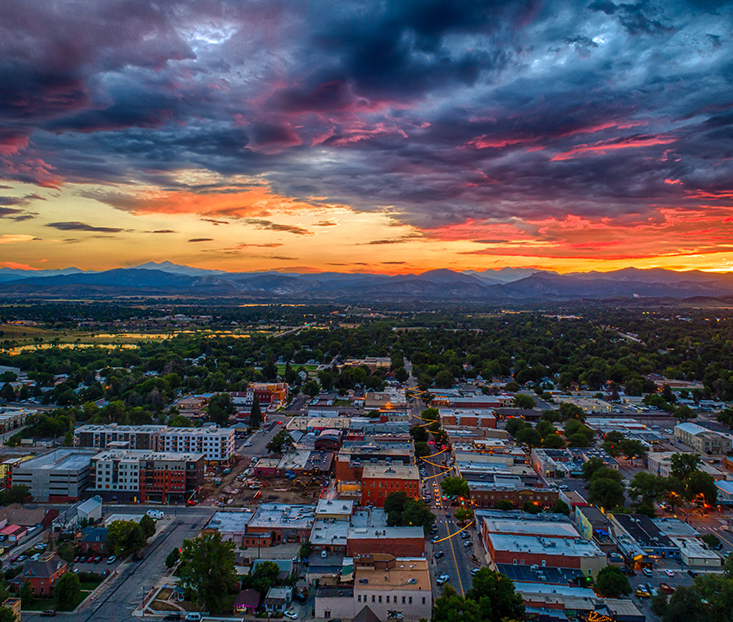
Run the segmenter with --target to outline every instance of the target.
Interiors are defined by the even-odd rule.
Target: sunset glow
[[[463,3],[392,1],[367,7],[352,2],[255,2],[165,3],[90,2],[81,15],[72,2],[5,2],[0,17],[0,267],[32,270],[70,267],[98,270],[162,261],[230,271],[325,271],[407,273],[439,268],[483,270],[507,266],[541,268],[562,272],[656,267],[729,271],[733,265],[733,86],[730,81],[733,11],[729,3],[677,2],[636,4],[547,2]]]

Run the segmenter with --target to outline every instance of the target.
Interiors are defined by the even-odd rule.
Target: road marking
[[[455,568],[461,592],[461,596],[465,596],[465,594],[460,575],[460,572],[455,552],[453,546],[451,537],[449,535],[448,539],[454,561]]]

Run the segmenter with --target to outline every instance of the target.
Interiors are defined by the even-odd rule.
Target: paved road
[[[257,457],[267,456],[268,452],[265,447],[270,441],[284,426],[285,421],[282,418],[278,419],[278,415],[272,415],[269,423],[268,423],[254,433],[243,442],[237,446],[235,453],[242,456]],[[283,424],[275,423],[282,420]],[[245,446],[250,443],[250,446]]]
[[[193,538],[205,523],[208,517],[194,516],[190,513],[198,508],[188,508],[187,516],[174,519],[174,523],[157,539],[149,547],[143,562],[133,562],[126,566],[121,575],[101,596],[98,601],[80,614],[65,614],[64,619],[69,622],[128,622],[134,620],[132,613],[142,601],[143,596],[149,592],[165,572],[164,560],[172,548],[181,546],[183,540]],[[23,622],[41,622],[41,615],[23,612]]]

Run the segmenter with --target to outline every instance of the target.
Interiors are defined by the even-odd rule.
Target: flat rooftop
[[[339,520],[333,521],[316,520],[311,531],[310,540],[313,545],[339,545],[346,546],[347,537],[350,529],[348,522]]]
[[[353,527],[348,530],[348,539],[369,539],[382,538],[391,539],[414,538],[425,539],[423,527],[400,526],[396,527],[383,527],[379,528]]]
[[[221,532],[240,532],[244,533],[246,527],[253,515],[251,512],[241,512],[228,511],[224,512],[216,512],[211,518],[203,529],[215,529]]]
[[[487,532],[493,534],[509,534],[521,536],[529,536],[563,538],[568,538],[572,539],[581,538],[575,527],[570,522],[544,521],[536,521],[516,519],[489,518],[483,517],[483,523],[484,527]]]
[[[15,468],[16,472],[21,472],[31,470],[77,471],[89,467],[92,459],[95,455],[96,451],[88,451],[68,449],[60,449],[26,460],[18,464]]]
[[[206,457],[201,453],[166,452],[155,452],[148,450],[115,449],[103,451],[94,456],[95,460],[107,461],[111,460],[128,461],[136,462],[145,460],[164,461],[197,461]]]
[[[316,517],[327,515],[331,516],[335,515],[342,516],[346,518],[351,516],[355,503],[353,500],[329,499],[319,499],[316,508]]]
[[[595,543],[578,538],[574,539],[557,537],[545,537],[510,535],[492,533],[487,536],[491,541],[494,550],[521,552],[532,554],[559,555],[570,557],[591,557],[606,556],[603,552]]]
[[[431,596],[430,572],[427,559],[421,558],[398,558],[394,567],[387,569],[374,569],[367,567],[359,566],[355,567],[355,578],[354,585],[355,589],[374,590],[412,590],[425,592],[427,597]]]
[[[659,547],[668,548],[675,548],[674,544],[647,515],[630,515],[616,514],[613,519],[643,548],[655,548]]]
[[[379,528],[386,528],[386,514],[384,510],[379,508],[369,508],[367,509],[359,509],[354,511],[351,518],[351,523],[352,527],[360,527],[364,528],[368,527]]]
[[[657,519],[652,519],[654,524],[667,536],[671,538],[696,538],[700,536],[700,532],[691,525],[679,519],[669,518],[655,518]]]
[[[374,465],[370,464],[364,466],[363,470],[362,479],[388,479],[411,480],[419,480],[419,471],[417,466],[393,465]]]
[[[292,505],[272,503],[262,503],[255,512],[248,524],[249,529],[262,528],[269,528],[310,529],[315,521],[315,505]]]

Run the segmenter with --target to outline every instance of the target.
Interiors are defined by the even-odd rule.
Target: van
[[[146,513],[147,515],[155,520],[159,520],[163,518],[164,516],[164,512],[159,510],[152,509],[148,509]]]
[[[184,619],[187,622],[199,622],[202,620],[202,616],[200,613],[196,612],[190,612],[188,613],[187,613]]]

